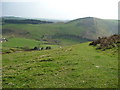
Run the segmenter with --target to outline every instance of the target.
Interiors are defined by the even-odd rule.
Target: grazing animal
[[[33,50],[38,50],[37,46],[36,48],[35,46]]]
[[[51,47],[49,46],[45,48],[47,49],[45,50],[51,49]]]
[[[8,41],[6,38],[0,38],[0,42],[2,43]]]
[[[41,47],[40,50],[43,50],[45,48]]]

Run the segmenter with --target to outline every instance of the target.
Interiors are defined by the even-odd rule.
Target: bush
[[[116,35],[113,35],[109,37],[101,37],[103,38],[98,37],[98,39],[91,42],[89,45],[97,46],[96,50],[97,49],[110,49],[114,47],[118,47],[120,42],[120,35],[114,34]]]

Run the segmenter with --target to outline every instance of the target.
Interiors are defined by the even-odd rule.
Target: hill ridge
[[[46,36],[47,34],[47,39],[52,39],[65,40],[76,41],[77,43],[84,42],[90,40],[94,40],[98,38],[98,37],[109,36],[113,34],[117,34],[118,32],[117,25],[117,21],[113,20],[109,20],[101,19],[93,17],[87,17],[83,18],[79,18],[74,20],[72,20],[66,23],[62,22],[56,23],[51,23],[43,24],[45,23],[39,24],[38,23],[34,25],[32,24],[25,24],[27,25],[21,24],[19,25],[15,23],[13,24],[5,23],[3,26],[3,36],[7,36],[7,38],[10,34],[8,33],[11,32],[16,37],[22,36],[26,38],[28,35],[28,38],[37,39],[37,40],[41,38],[39,37]]]

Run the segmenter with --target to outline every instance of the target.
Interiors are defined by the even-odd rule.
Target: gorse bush
[[[114,47],[119,47],[120,43],[119,45],[120,41],[120,35],[115,34],[109,37],[101,37],[103,38],[99,37],[98,38],[98,39],[91,42],[89,45],[97,46],[96,50],[97,49],[101,49],[105,50],[106,49],[110,49]]]

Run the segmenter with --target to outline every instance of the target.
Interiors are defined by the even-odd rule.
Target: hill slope
[[[113,49],[102,52],[98,50],[98,51],[93,47],[92,46],[88,46],[88,43],[83,43],[77,45],[61,48],[50,50],[37,51],[16,53],[6,54],[3,55],[3,88],[117,88],[118,86],[118,64],[117,51],[116,53]]]
[[[42,24],[7,24],[3,25],[3,36],[8,37],[8,36],[21,37],[36,39],[44,39],[48,40],[51,39],[55,39],[61,41],[69,40],[70,41],[74,41],[78,43],[87,41],[97,39],[97,37],[107,36],[111,36],[110,35],[118,32],[117,25],[117,21],[115,20],[106,20],[90,17],[85,17],[87,18],[82,18],[70,21],[71,22],[63,23],[58,23]],[[43,37],[45,38],[42,38]]]
[[[82,18],[74,20],[71,21],[66,24],[74,24],[74,26],[79,27],[81,27],[83,31],[82,32],[81,34],[83,38],[92,39],[96,39],[98,37],[106,36],[110,36],[111,34],[115,34],[116,33],[117,34],[118,33],[118,29],[117,20],[107,20],[91,17],[85,17],[87,18]]]

